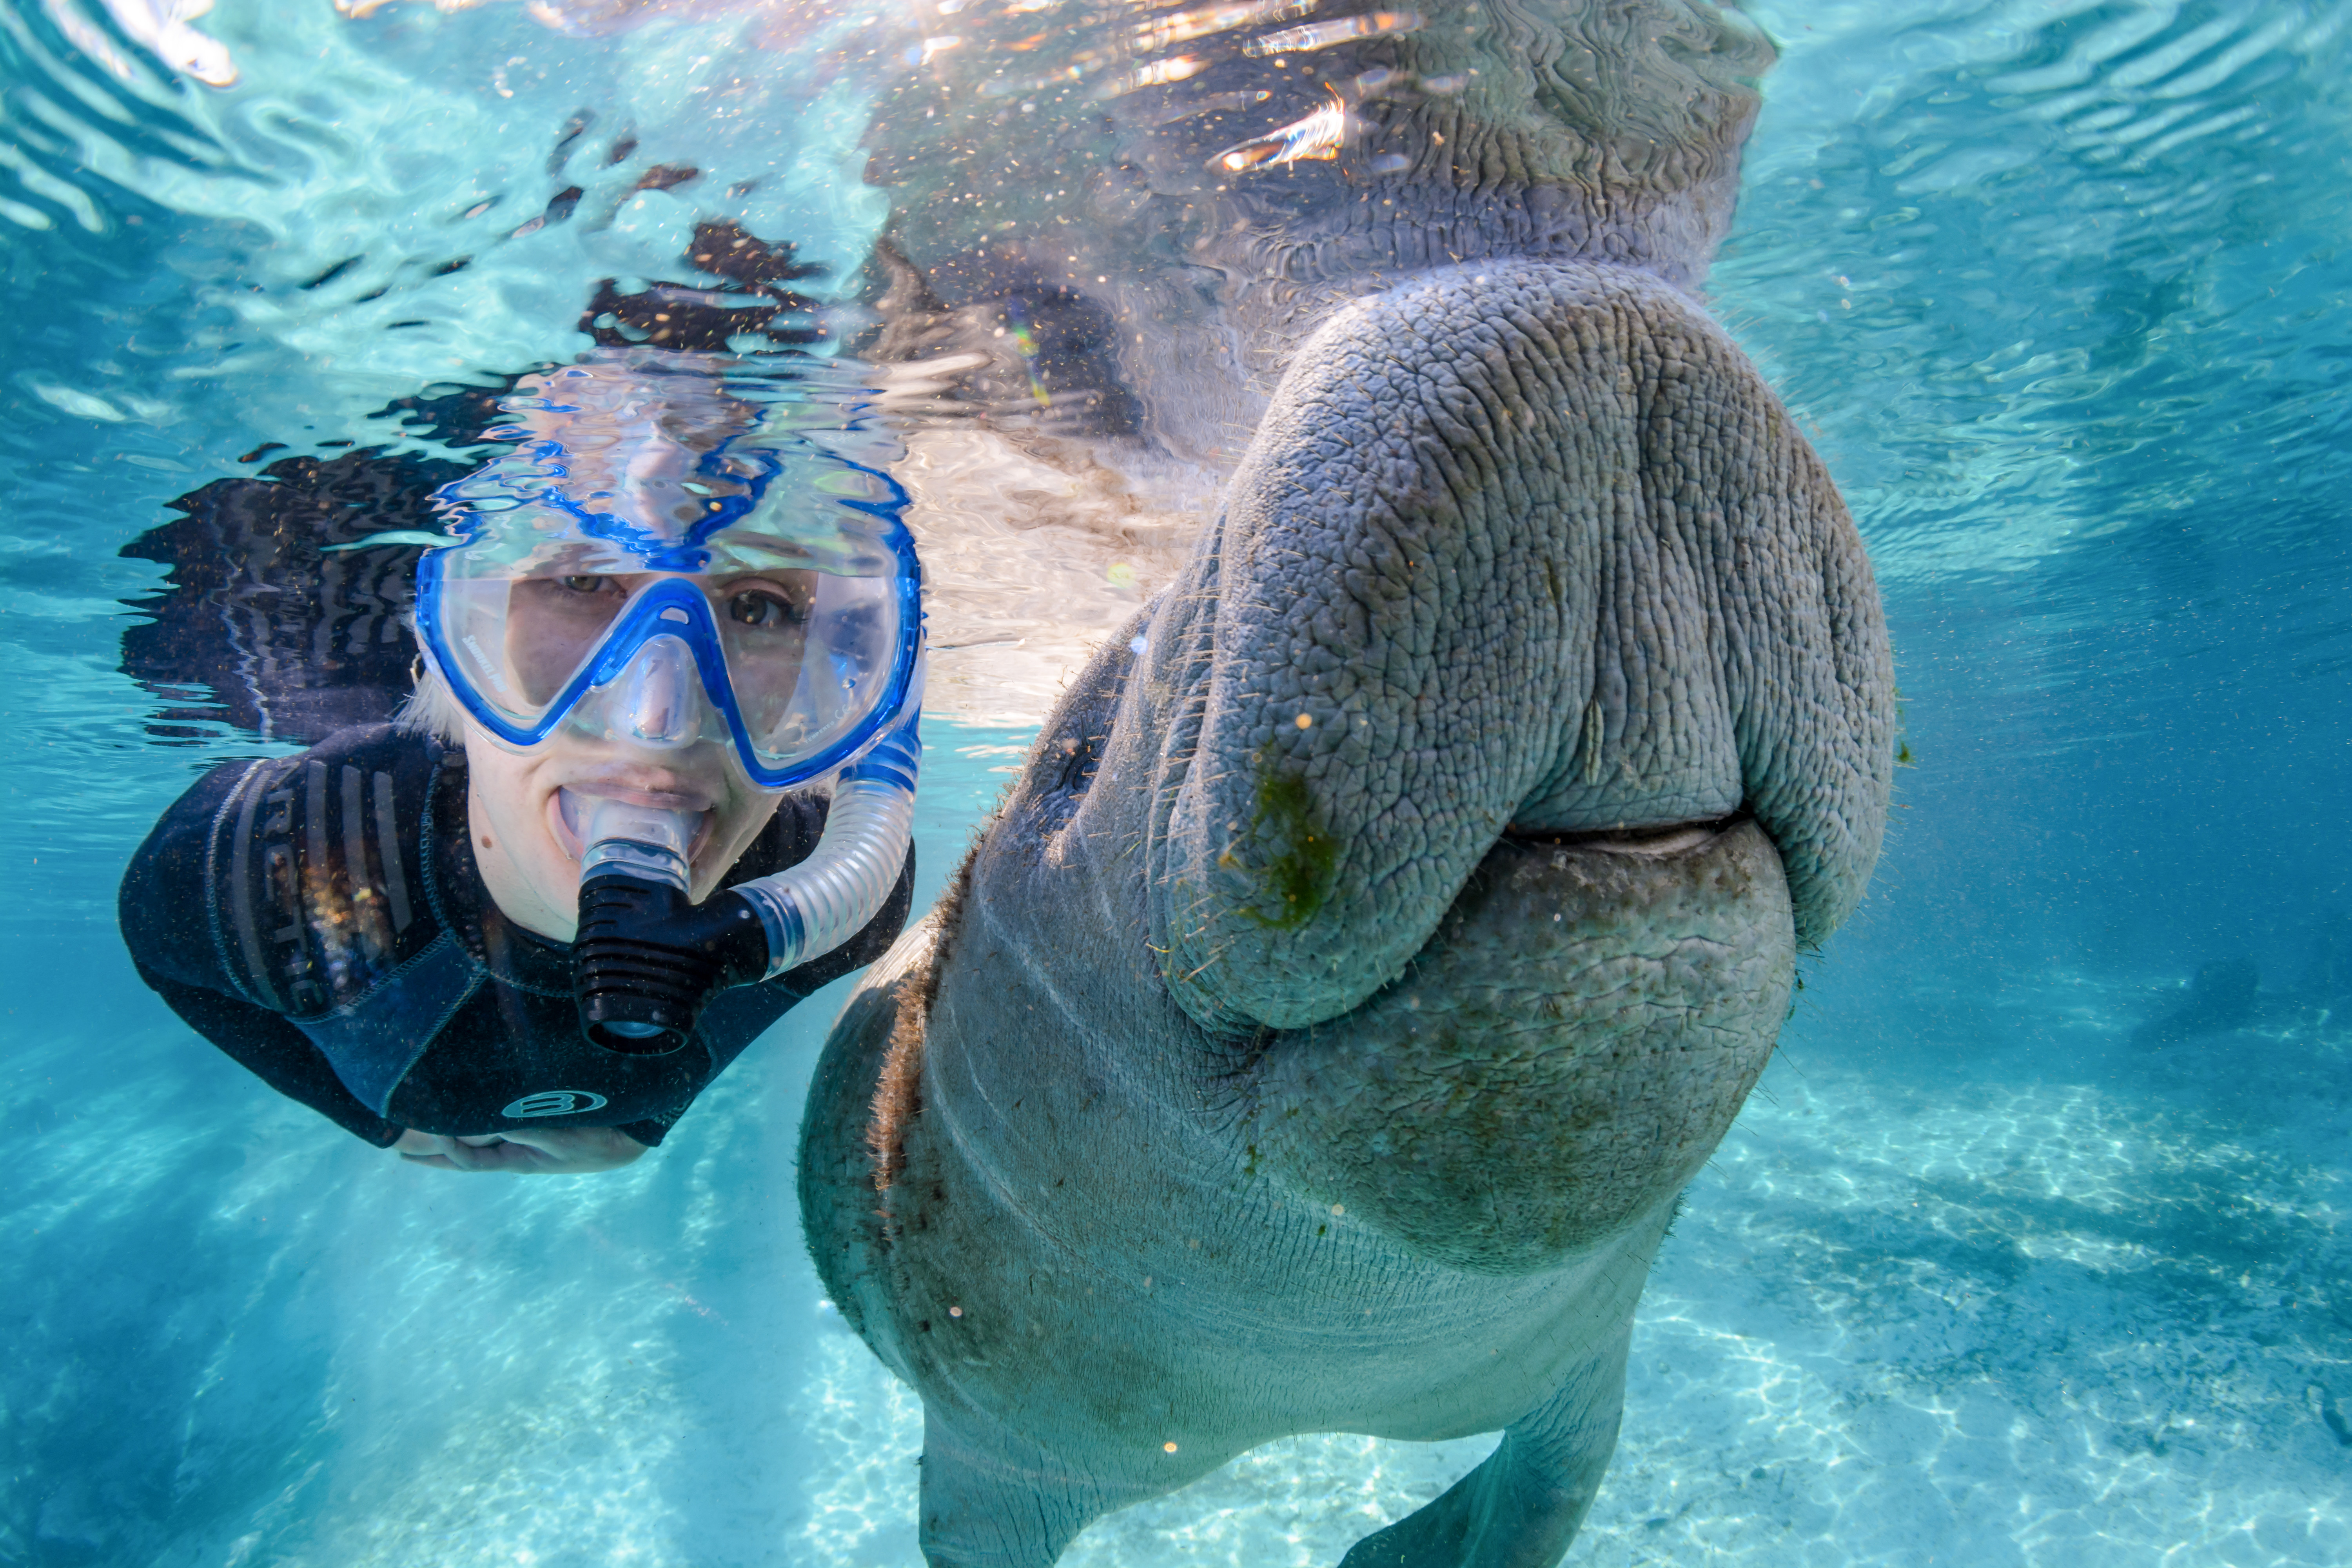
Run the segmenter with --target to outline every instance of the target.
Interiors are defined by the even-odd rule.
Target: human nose
[[[629,738],[649,747],[677,747],[695,740],[701,730],[698,675],[690,648],[677,637],[666,635],[649,639],[625,674],[619,701]]]

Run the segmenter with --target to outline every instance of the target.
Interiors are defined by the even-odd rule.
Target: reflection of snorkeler
[[[904,924],[913,873],[908,837],[920,679],[917,572],[889,480],[784,432],[670,356],[622,355],[525,380],[509,399],[514,452],[440,492],[463,542],[427,552],[417,574],[424,675],[401,722],[345,728],[300,755],[215,768],[168,812],[135,857],[121,888],[121,926],[142,976],[193,1026],[268,1083],[375,1144],[450,1169],[583,1173],[625,1164],[659,1140],[698,1093],[778,1016],[821,984],[877,957]],[[796,788],[838,773],[830,799]]]

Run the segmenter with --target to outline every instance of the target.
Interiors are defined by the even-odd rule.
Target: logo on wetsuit
[[[589,1091],[561,1089],[529,1094],[508,1105],[500,1113],[505,1118],[529,1118],[562,1115],[596,1110],[608,1103],[605,1098]]]

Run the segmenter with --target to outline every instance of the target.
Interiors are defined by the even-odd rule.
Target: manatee
[[[842,1315],[925,1405],[919,1539],[935,1568],[1044,1568],[1101,1514],[1179,1488],[1269,1439],[1329,1430],[1424,1441],[1501,1430],[1500,1446],[1453,1489],[1355,1545],[1347,1567],[1550,1564],[1569,1548],[1615,1445],[1633,1311],[1680,1194],[1738,1113],[1787,1016],[1795,964],[1856,907],[1879,851],[1894,761],[1891,659],[1869,562],[1829,473],[1695,291],[1727,223],[1769,44],[1706,6],[1596,0],[1339,14],[1286,2],[1120,15],[1057,35],[1024,9],[961,24],[877,115],[874,177],[898,193],[866,344],[902,384],[949,387],[979,429],[1034,462],[1102,470],[1171,524],[1171,580],[1102,639],[1055,703],[1019,777],[938,907],[867,973],[827,1041],[803,1119],[799,1193],[811,1254]]]

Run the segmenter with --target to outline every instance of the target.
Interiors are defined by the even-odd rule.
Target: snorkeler
[[[572,1173],[614,1169],[657,1143],[698,1092],[779,1016],[819,986],[878,957],[903,926],[911,899],[910,830],[920,691],[919,574],[893,482],[828,438],[814,404],[750,401],[700,357],[632,351],[524,379],[505,401],[510,452],[437,493],[449,531],[418,563],[415,621],[422,651],[415,692],[396,722],[341,729],[300,755],[220,765],[169,809],[133,858],[121,889],[121,926],[142,977],[193,1027],[272,1087],[379,1146],[443,1168]]]

